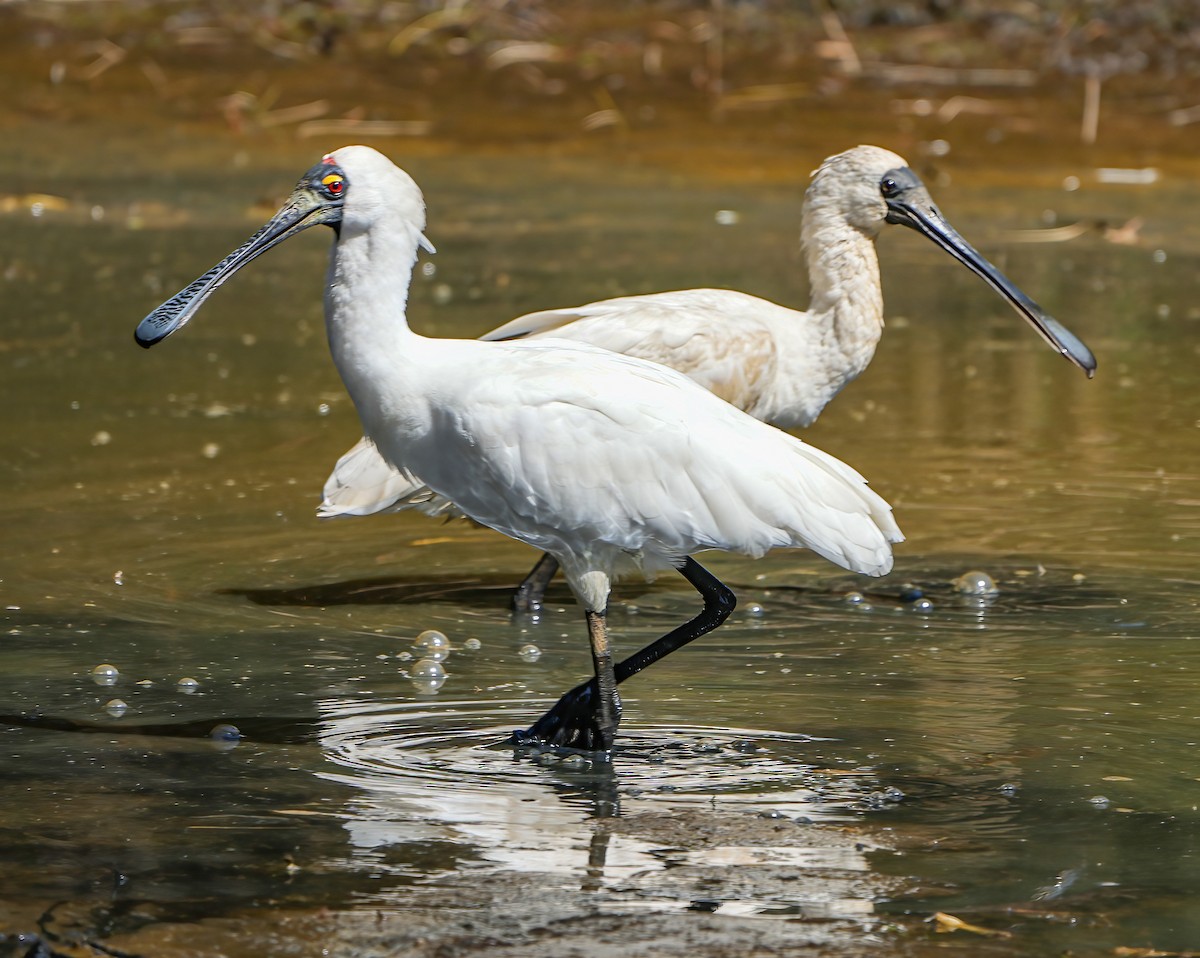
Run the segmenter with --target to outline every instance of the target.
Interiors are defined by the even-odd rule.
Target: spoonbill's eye
[[[335,173],[331,173],[322,178],[322,183],[325,188],[327,193],[335,197],[342,195],[346,186],[342,175]]]
[[[881,181],[880,185],[881,193],[886,199],[894,196],[900,192],[900,186],[896,179],[890,175],[886,175]]]

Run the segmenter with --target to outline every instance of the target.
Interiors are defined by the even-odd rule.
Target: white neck
[[[828,346],[842,357],[846,383],[855,377],[869,364],[883,331],[883,306],[881,281],[874,237],[850,225],[840,212],[813,204],[806,207],[804,246],[811,288],[810,321],[817,326],[824,326],[823,336]]]
[[[417,362],[413,354],[422,338],[410,331],[405,313],[413,266],[417,255],[419,231],[399,215],[390,221],[374,222],[369,229],[344,224],[331,252],[326,291],[326,326],[332,356],[362,420],[365,433],[374,437],[381,433],[384,415],[423,418],[420,409],[412,408],[419,393],[412,388]],[[393,430],[398,419],[392,418]]]

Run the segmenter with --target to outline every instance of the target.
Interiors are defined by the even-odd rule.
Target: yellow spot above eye
[[[341,184],[343,181],[343,177],[339,174],[331,173],[322,178],[322,184],[326,186],[331,186],[337,184]]]

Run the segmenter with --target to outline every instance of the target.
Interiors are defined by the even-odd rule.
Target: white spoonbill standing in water
[[[734,594],[691,556],[715,548],[758,556],[775,547],[807,547],[845,568],[871,575],[884,575],[892,566],[891,544],[903,539],[887,504],[850,466],[745,414],[672,369],[589,345],[549,340],[494,342],[424,338],[408,328],[405,310],[413,263],[424,240],[425,211],[421,191],[409,176],[372,148],[353,146],[335,151],[305,173],[285,206],[245,244],[145,318],[137,328],[136,340],[147,348],[182,327],[216,288],[264,251],[310,226],[324,223],[335,230],[325,294],[326,324],[332,355],[368,436],[391,467],[421,480],[470,518],[553,555],[584,610],[596,677],[567,692],[550,711],[515,739],[595,750],[610,749],[621,711],[616,684],[723,622],[735,605]],[[605,620],[611,581],[634,566],[648,572],[674,568],[703,596],[704,607],[694,618],[620,662],[614,662]]]
[[[810,309],[802,312],[729,289],[695,289],[616,298],[578,307],[547,310],[520,317],[482,336],[482,340],[552,337],[587,343],[672,366],[754,417],[784,428],[810,426],[830,400],[869,365],[883,330],[882,286],[874,241],[886,224],[904,225],[925,236],[986,281],[1012,305],[1052,347],[1091,377],[1097,364],[1089,348],[1010,282],[948,223],[917,176],[901,156],[875,146],[860,146],[828,158],[816,171],[804,197],[801,237],[811,286]],[[416,506],[433,513],[452,511],[449,504],[432,501],[428,488],[391,468],[366,436],[339,461],[325,486],[320,516],[361,515]],[[516,591],[513,602],[516,611],[535,611],[558,564],[547,553]]]

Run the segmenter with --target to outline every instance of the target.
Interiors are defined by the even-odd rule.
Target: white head
[[[821,267],[812,268],[811,264],[831,252],[840,257],[840,245],[854,240],[854,231],[869,241],[875,239],[885,224],[903,225],[925,236],[966,267],[977,274],[1011,304],[1051,346],[1091,376],[1096,360],[1085,345],[1013,284],[947,222],[920,179],[899,155],[875,146],[859,146],[826,159],[814,174],[805,196],[803,243],[809,254],[814,283],[821,282]]]
[[[424,236],[425,211],[422,193],[410,176],[377,151],[365,146],[348,146],[328,154],[302,176],[285,205],[253,237],[194,282],[149,314],[139,325],[134,338],[147,347],[162,340],[186,324],[212,292],[258,256],[287,239],[317,224],[333,227],[340,240],[370,234],[374,227],[382,235],[408,243],[414,256],[418,245],[433,253],[433,247]]]
[[[421,190],[410,176],[377,150],[367,146],[355,145],[341,148],[329,154],[301,180],[301,186],[313,181],[326,182],[331,176],[339,178],[340,219],[337,224],[339,234],[363,232],[384,219],[404,222],[419,234],[421,245],[431,248],[421,232],[425,226],[425,205]]]
[[[883,186],[885,180],[902,171],[918,185],[919,181],[901,156],[879,147],[862,145],[827,158],[813,174],[805,199],[805,218],[835,217],[874,239],[888,220],[889,208]]]

